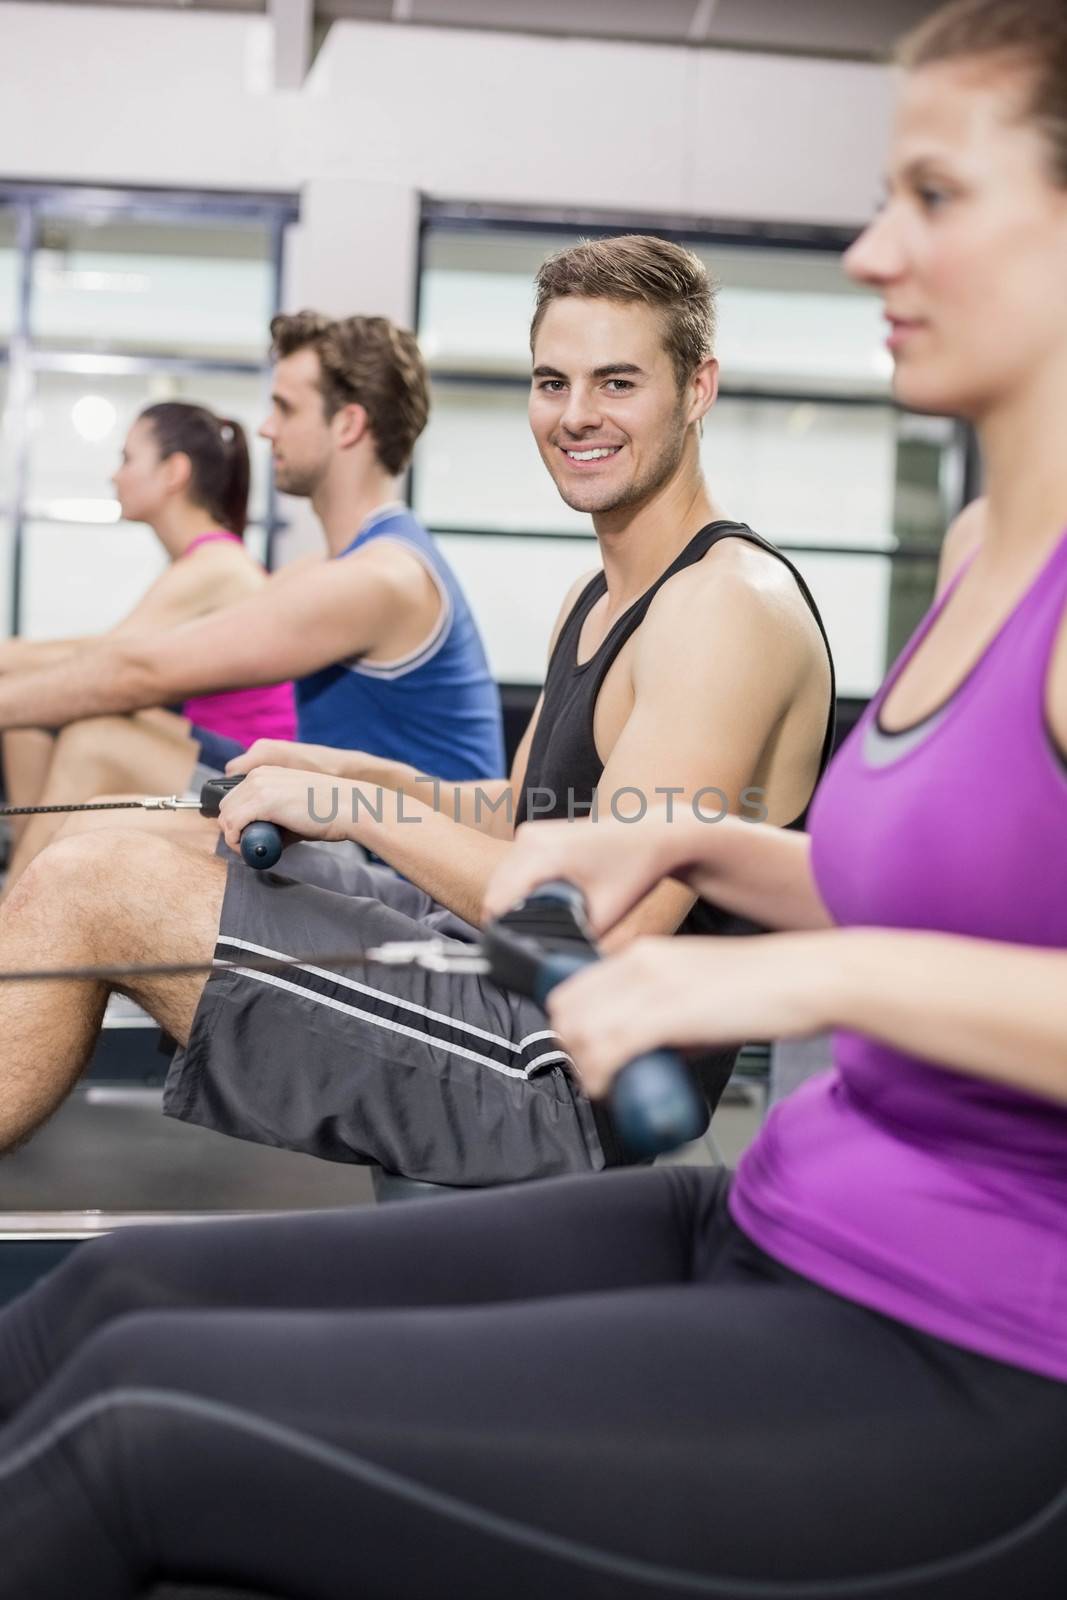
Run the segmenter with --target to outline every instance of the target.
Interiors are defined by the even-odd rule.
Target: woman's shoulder
[[[967,505],[958,515],[947,530],[942,545],[938,573],[936,595],[940,596],[957,575],[961,569],[981,545],[985,533],[987,514],[987,500],[982,497]]]
[[[192,559],[187,563],[190,568],[197,562],[214,564],[218,568],[227,567],[238,570],[247,568],[262,575],[263,565],[241,537],[234,535],[206,542],[191,552]]]
[[[235,538],[205,543],[169,568],[174,591],[209,602],[210,610],[240,600],[258,591],[268,580],[268,575],[262,565],[244,543]]]

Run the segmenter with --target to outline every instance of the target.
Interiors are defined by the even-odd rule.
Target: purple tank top
[[[1067,1382],[1067,1108],[1003,1086],[948,1071],[855,1033],[835,1035],[833,1070],[807,1083],[774,1111],[740,1166],[730,1202],[734,1219],[768,1254],[834,1292],[938,1337],[1010,1364]],[[837,924],[925,930],[1047,948],[1067,948],[1067,768],[1051,741],[1045,710],[1050,659],[1067,603],[1067,535],[950,701],[915,728],[887,736],[878,725],[880,705],[943,609],[956,584],[929,613],[828,772],[811,813],[812,863],[820,891]]]
[[[193,724],[239,742],[246,748],[260,738],[292,740],[296,737],[296,713],[293,685],[288,682],[213,693],[193,698],[182,704],[182,713]],[[233,532],[221,529],[207,532],[193,539],[179,559],[184,559],[204,544],[222,541],[241,542]]]

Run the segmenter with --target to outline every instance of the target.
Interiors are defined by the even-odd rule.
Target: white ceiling
[[[316,20],[322,25],[339,18],[587,37],[874,58],[885,56],[898,36],[935,6],[935,0],[314,0]],[[106,0],[106,3],[254,12],[267,11],[269,0]],[[286,6],[292,0],[275,0],[275,5]]]

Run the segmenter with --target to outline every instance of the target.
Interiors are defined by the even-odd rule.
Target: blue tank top
[[[425,564],[439,591],[443,606],[433,633],[410,654],[393,662],[364,663],[357,657],[321,669],[295,682],[299,740],[362,751],[413,765],[426,774],[455,782],[505,775],[505,767],[499,695],[489,669],[478,630],[456,578],[426,531],[404,506],[388,506],[373,514],[336,559],[342,559],[382,537],[409,549]]]

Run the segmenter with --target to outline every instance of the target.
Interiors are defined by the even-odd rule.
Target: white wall
[[[342,312],[359,308],[411,321],[419,193],[481,201],[850,225],[864,219],[877,187],[889,105],[889,74],[873,65],[758,55],[357,23],[334,24],[302,90],[273,90],[271,25],[266,17],[203,12],[7,3],[0,0],[0,177],[41,180],[301,191],[304,219],[290,241],[287,301]],[[308,523],[298,515],[288,552],[307,542]],[[506,616],[506,593],[482,614]]]
[[[0,0],[0,174],[9,178],[296,190],[323,180],[356,186],[329,189],[329,204],[309,207],[310,225],[330,247],[347,236],[354,243],[343,265],[350,300],[373,290],[378,310],[410,313],[411,256],[395,211],[386,230],[367,184],[387,188],[386,209],[404,210],[403,191],[500,202],[562,204],[809,222],[855,223],[869,211],[879,172],[889,97],[888,73],[874,65],[362,23],[335,23],[301,91],[271,89],[271,25],[265,17],[149,9],[28,5]],[[293,295],[342,263],[326,261],[313,238],[292,285]]]

